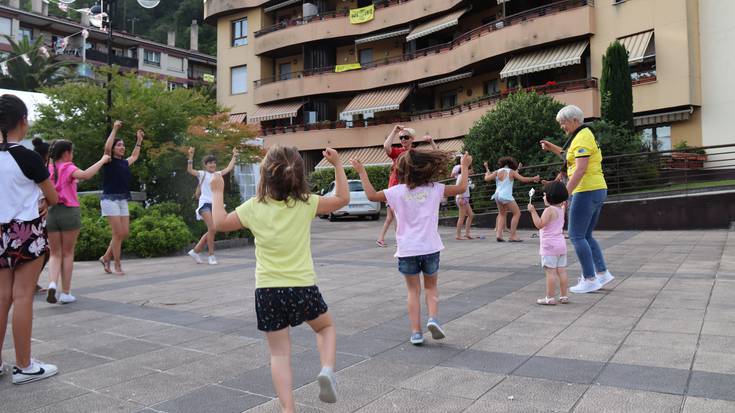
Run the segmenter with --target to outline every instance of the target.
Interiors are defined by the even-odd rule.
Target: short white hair
[[[556,117],[557,122],[567,122],[576,120],[580,123],[584,123],[584,115],[582,111],[578,106],[572,105],[568,105],[560,109]]]

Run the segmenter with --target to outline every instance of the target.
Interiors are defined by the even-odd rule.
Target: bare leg
[[[521,214],[521,212],[516,202],[512,202],[508,204],[508,205],[512,215],[510,231],[511,231],[510,236],[510,240],[518,240],[517,229]]]
[[[439,300],[437,284],[438,282],[438,272],[430,275],[424,275],[424,287],[425,299],[428,311],[429,317],[436,319],[438,316],[438,302]]]
[[[557,279],[556,269],[552,268],[544,267],[546,278],[546,297],[552,298],[556,296],[556,277]]]
[[[31,362],[31,343],[33,311],[33,298],[35,289],[44,261],[44,256],[29,262],[21,265],[15,269],[12,276],[14,280],[12,288],[13,294],[12,302],[13,308],[13,335],[16,357],[16,365],[21,368],[25,368],[29,366]]]
[[[62,240],[62,251],[63,255],[62,272],[62,282],[61,289],[63,293],[70,294],[71,283],[74,261],[74,257],[75,245],[80,231],[78,228],[77,230],[73,230],[61,232]]]
[[[464,202],[461,197],[457,197],[458,201],[457,200],[458,210],[458,217],[456,225],[456,234],[455,238],[458,240],[462,240],[461,232],[465,218],[465,209]]]
[[[320,358],[322,367],[328,367],[334,371],[336,360],[336,330],[330,313],[326,312],[315,319],[307,322],[316,334],[317,336],[317,346],[320,354]]]
[[[201,214],[203,219],[207,226],[206,240],[208,248],[208,252],[210,256],[214,254],[216,229],[215,228],[211,212],[205,212]]]
[[[557,274],[559,279],[560,289],[560,295],[563,296],[568,296],[568,275],[566,267],[559,267],[561,268],[557,268]]]
[[[123,234],[125,233],[122,221],[123,217],[117,216],[108,216],[107,218],[111,228],[111,240],[108,249],[103,257],[107,261],[114,260],[115,268],[116,272],[121,272],[121,267],[120,257],[121,253],[121,246],[124,239]]]
[[[472,238],[471,235],[471,226],[473,221],[474,215],[474,213],[469,202],[466,205],[467,216],[465,224],[465,236],[468,238]]]
[[[2,269],[0,272],[0,349],[3,348],[9,313],[12,304],[13,276],[12,269]],[[0,351],[0,362],[2,362],[2,354]]]
[[[377,241],[383,243],[384,243],[386,234],[392,223],[394,219],[394,215],[392,209],[388,206],[387,211],[386,219],[384,223],[378,238]]]
[[[266,333],[267,340],[270,353],[270,359],[272,379],[281,407],[282,412],[287,413],[291,413],[295,412],[295,403],[292,391],[292,386],[293,380],[291,366],[291,342],[288,327],[280,330]]]
[[[496,238],[502,241],[503,237],[503,232],[505,228],[506,224],[506,215],[507,211],[506,206],[500,203],[496,203],[498,208],[498,215],[496,219]]]
[[[203,234],[198,242],[193,249],[195,253],[199,254],[203,249],[207,241],[208,231]]]
[[[411,328],[412,332],[421,332],[421,326],[420,303],[421,283],[419,275],[414,275],[404,276],[408,292],[407,299],[407,306]]]
[[[51,232],[48,232],[48,239],[50,252],[49,267],[49,282],[58,283],[62,273],[63,255],[63,246],[62,233],[57,231]]]

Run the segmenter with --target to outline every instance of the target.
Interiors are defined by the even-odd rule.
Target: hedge
[[[389,180],[391,168],[390,166],[367,166],[366,170],[372,184],[377,191],[387,188]],[[323,189],[326,189],[334,180],[334,168],[325,168],[323,169],[315,170],[310,177],[310,181],[313,192],[318,193]],[[345,171],[348,179],[359,179],[357,172],[352,168],[346,168]]]

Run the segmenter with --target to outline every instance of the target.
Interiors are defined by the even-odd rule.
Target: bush
[[[366,169],[367,173],[374,188],[378,191],[382,190],[388,187],[391,168],[390,166],[367,166]],[[323,189],[326,189],[335,179],[334,168],[325,168],[314,171],[310,177],[310,181],[313,192],[318,193]],[[348,179],[359,179],[359,176],[353,168],[346,168],[345,171]]]
[[[146,214],[146,210],[143,205],[138,202],[134,202],[130,201],[128,204],[130,221],[131,223],[136,220],[140,218]]]
[[[91,195],[86,195],[79,198],[82,215],[93,215],[100,216],[100,200],[97,196]]]
[[[83,211],[81,230],[75,248],[75,259],[80,260],[95,260],[104,254],[111,239],[111,232],[106,219],[98,214],[92,216],[89,212],[85,215]],[[90,207],[82,205],[82,211]]]
[[[161,216],[156,213],[143,216],[131,223],[130,232],[130,236],[125,245],[133,252],[142,257],[152,257],[165,255],[178,251],[187,246],[192,238],[192,235],[184,222],[179,216],[173,215],[167,215]]]
[[[601,114],[603,119],[624,126],[632,131],[634,127],[633,110],[633,102],[632,85],[627,50],[620,42],[616,41],[609,45],[603,58],[602,71],[600,82],[601,106]]]

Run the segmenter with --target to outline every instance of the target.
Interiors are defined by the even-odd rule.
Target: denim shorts
[[[422,273],[425,275],[433,275],[438,273],[440,260],[440,252],[434,252],[436,253],[409,257],[398,257],[398,268],[399,272],[406,276],[418,275]]]
[[[210,203],[204,203],[198,211],[198,212],[200,215],[204,213],[204,212],[208,212],[211,213],[212,211],[212,204]]]

